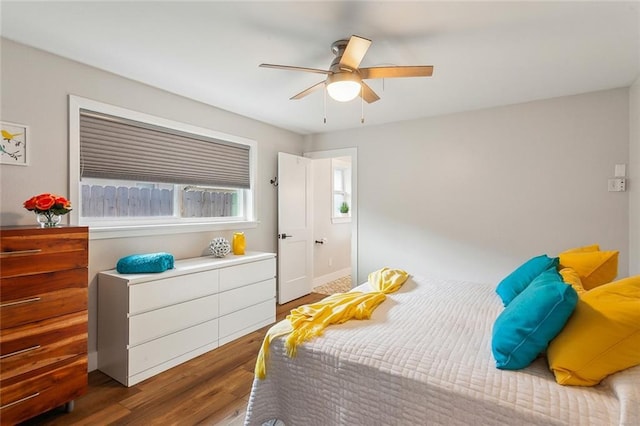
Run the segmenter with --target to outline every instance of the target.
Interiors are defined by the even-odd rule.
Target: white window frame
[[[352,205],[351,200],[352,196],[351,192],[352,170],[351,164],[344,161],[338,158],[331,158],[331,204],[332,208],[331,215],[331,220],[333,224],[340,223],[347,223],[351,222]],[[335,205],[335,196],[338,192],[343,195],[349,206],[349,212],[346,214],[336,214],[340,207]],[[342,170],[343,191],[335,191],[335,170]],[[348,171],[350,176],[348,188],[346,182],[346,173]]]
[[[219,218],[184,218],[167,221],[150,220],[144,223],[132,223],[104,220],[81,220],[78,208],[74,208],[70,213],[70,220],[72,225],[90,225],[90,239],[98,239],[170,234],[219,230],[232,230],[254,228],[258,226],[255,179],[257,175],[257,142],[253,140],[187,124],[139,112],[73,95],[69,95],[69,193],[72,204],[80,204],[80,109],[84,109],[125,118],[213,138],[250,146],[250,189],[244,199],[244,218],[240,219],[227,220]]]

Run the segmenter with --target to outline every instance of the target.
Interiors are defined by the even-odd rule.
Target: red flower
[[[55,196],[55,207],[58,208],[69,208],[72,206],[71,205],[70,201],[63,197],[59,196]]]
[[[24,205],[24,208],[30,211],[34,210],[36,207],[36,196],[34,196],[24,202],[23,207]]]
[[[43,193],[26,200],[23,204],[24,208],[30,211],[34,211],[36,213],[63,215],[71,211],[71,204],[69,200],[64,197],[48,193]]]
[[[55,197],[50,194],[41,194],[37,196],[35,201],[35,205],[38,210],[48,210],[54,206],[55,202]]]

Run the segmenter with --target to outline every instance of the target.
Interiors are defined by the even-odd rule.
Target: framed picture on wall
[[[29,148],[28,126],[4,121],[0,121],[1,128],[0,153],[0,164],[22,165],[23,166],[28,165],[28,156],[27,156]]]

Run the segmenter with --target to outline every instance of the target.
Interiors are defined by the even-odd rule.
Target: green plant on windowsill
[[[349,211],[349,206],[346,202],[342,202],[341,206],[340,204],[340,209],[339,209],[342,214],[347,214]]]

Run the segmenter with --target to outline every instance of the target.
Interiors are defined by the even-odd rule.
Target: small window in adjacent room
[[[170,227],[203,225],[203,229],[237,229],[255,221],[253,207],[253,178],[255,173],[256,149],[254,141],[180,123],[72,96],[70,100],[70,129],[71,153],[70,157],[71,195],[74,202],[72,221],[81,225],[90,225],[91,230],[153,228],[166,230]]]
[[[351,168],[350,157],[340,157],[331,159],[332,174],[333,202],[332,223],[350,222],[351,218]]]

